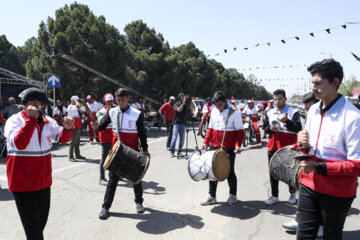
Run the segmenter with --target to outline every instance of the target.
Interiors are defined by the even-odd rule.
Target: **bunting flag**
[[[354,58],[360,62],[360,58],[358,56],[351,52],[351,53],[354,57]]]
[[[275,69],[285,69],[301,67],[307,68],[307,64],[294,64],[292,65],[288,65],[270,66],[264,66],[260,67],[258,66],[254,67],[242,68],[235,68],[239,71],[247,71],[258,70]],[[340,62],[344,63],[353,62],[358,62],[354,60],[341,60]],[[350,53],[359,61],[360,61],[360,57],[356,56],[354,53]]]
[[[320,30],[312,32],[310,32],[308,36],[310,35],[312,38],[315,37],[315,33],[326,32],[329,34],[331,34],[331,30],[338,28],[347,29],[347,25],[355,23],[358,23],[356,22],[346,22],[345,24],[338,26],[327,28]],[[271,42],[259,43],[249,47],[241,47],[243,48],[234,47],[232,48],[234,52],[238,50],[236,49],[250,50],[248,49],[253,48],[265,45],[271,47],[273,42],[277,43],[276,42],[278,41],[269,41]],[[287,40],[295,39],[298,41],[300,41],[300,35],[297,35],[292,37],[281,39],[282,44],[286,44],[287,42]],[[227,53],[231,52],[226,49],[228,48],[224,49],[223,54],[229,54]],[[221,53],[217,53],[213,55],[213,56],[217,56],[221,55]],[[207,55],[211,57],[212,55]]]

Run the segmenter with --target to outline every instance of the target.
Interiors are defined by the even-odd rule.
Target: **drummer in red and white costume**
[[[235,159],[234,149],[236,152],[243,142],[244,134],[243,124],[241,114],[237,109],[231,110],[231,105],[227,101],[223,92],[219,91],[214,94],[213,100],[216,107],[211,112],[210,122],[204,142],[204,148],[206,149],[210,146],[210,150],[218,149],[222,147],[229,156],[230,162],[230,172],[228,178],[227,178],[230,190],[227,202],[228,205],[233,205],[237,200],[237,180],[234,169]],[[216,192],[218,181],[209,181],[209,196],[205,200],[200,203],[204,206],[216,203]],[[226,129],[226,133],[223,145],[222,144],[223,137],[226,122],[227,122]],[[229,110],[233,113],[229,117]]]
[[[102,152],[100,164],[100,177],[99,184],[104,185],[105,185],[107,181],[105,177],[105,171],[103,167],[103,164],[111,148],[113,138],[112,123],[110,123],[106,128],[105,130],[101,131],[99,131],[100,143],[102,148]],[[109,93],[108,93],[104,95],[104,101],[106,104],[103,108],[99,110],[96,114],[98,121],[100,124],[102,118],[109,114],[110,109],[113,107],[114,99],[113,95]]]
[[[71,99],[71,103],[68,107],[67,110],[68,116],[74,120],[73,130],[73,134],[70,142],[69,153],[69,161],[76,162],[76,159],[85,159],[85,157],[81,156],[80,153],[80,147],[79,149],[80,143],[80,134],[82,126],[82,124],[79,112],[81,108],[79,101],[80,100],[78,96],[72,96]],[[74,149],[75,151],[75,158],[74,155]]]
[[[128,90],[124,88],[120,88],[116,90],[115,95],[118,106],[110,109],[108,114],[103,117],[100,124],[97,122],[93,124],[93,127],[101,131],[106,129],[108,125],[112,123],[113,139],[113,144],[117,142],[119,137],[122,143],[138,151],[139,149],[139,139],[144,154],[150,158],[150,154],[148,151],[147,137],[143,122],[144,117],[142,113],[136,109],[132,108],[129,104],[130,94]],[[103,204],[102,209],[99,215],[99,219],[106,220],[109,216],[109,210],[112,204],[119,179],[119,177],[111,172],[109,174],[110,181],[108,182]],[[143,200],[143,193],[142,182],[133,185],[135,197],[136,209],[137,213],[144,213]]]
[[[146,110],[144,105],[143,102],[143,98],[139,96],[137,99],[137,102],[132,104],[131,103],[131,107],[136,109],[138,110],[145,115],[146,114]]]
[[[53,111],[53,119],[55,119],[58,123],[59,126],[62,126],[62,122],[63,118],[67,115],[67,110],[62,104],[60,100],[57,100],[56,102],[57,106],[56,107]]]
[[[241,100],[239,106],[238,107],[241,113],[243,113],[241,112],[245,109],[246,105],[244,104],[244,100]]]
[[[268,144],[268,160],[269,162],[276,151],[286,146],[294,144],[297,142],[297,134],[302,128],[300,117],[300,115],[298,111],[286,105],[286,100],[287,100],[285,91],[283,89],[279,89],[273,92],[274,96],[275,107],[266,114],[264,124],[265,128],[265,132],[269,134],[270,136]],[[265,201],[265,205],[272,205],[279,202],[278,196],[279,192],[279,181],[270,175],[271,193],[271,197]],[[296,189],[289,188],[290,196],[288,202],[291,204],[296,204],[297,200],[295,195]]]
[[[268,104],[266,108],[264,108],[264,115],[263,124],[263,128],[261,129],[264,129],[264,134],[263,138],[265,139],[266,138],[265,123],[265,117],[268,112],[272,109],[274,108],[273,100],[269,100]]]
[[[208,116],[212,115],[211,114],[212,109],[215,107],[212,103],[212,101],[210,97],[209,96],[206,100],[206,104],[203,106],[202,115],[198,130],[198,135],[200,135],[201,127],[202,124],[205,124],[205,122]]]
[[[25,108],[23,111],[13,115],[6,121],[4,134],[7,141],[7,158],[6,162],[9,187],[9,191],[13,193],[16,205],[27,239],[43,239],[43,231],[46,225],[50,208],[52,178],[51,155],[52,139],[61,143],[66,143],[71,139],[73,120],[65,117],[63,122],[63,126],[59,126],[56,121],[49,117],[44,115],[44,110],[50,102],[45,93],[39,89],[33,88],[29,88],[20,94]]]
[[[248,104],[246,108],[242,111],[242,114],[246,115],[251,116],[252,122],[252,124],[254,128],[256,135],[256,141],[259,143],[261,143],[261,138],[260,131],[258,125],[258,120],[259,108],[255,105],[253,100],[250,100],[246,103]]]
[[[265,113],[267,114],[270,110],[274,108],[274,100],[269,100],[269,104],[268,105],[265,109]]]
[[[299,142],[310,147],[308,154],[312,156],[311,160],[299,162],[301,168],[298,212],[299,210],[298,221],[297,239],[315,239],[319,226],[323,221],[324,227],[323,239],[342,239],[342,231],[347,214],[356,195],[358,184],[358,175],[360,175],[360,111],[353,105],[347,101],[343,95],[336,93],[343,79],[343,70],[341,65],[333,59],[326,59],[312,64],[308,69],[312,76],[312,89],[316,97],[322,101],[313,105],[308,112],[305,130],[299,132],[298,137]]]
[[[101,109],[98,103],[99,102],[94,101],[93,96],[91,95],[86,96],[87,104],[93,117],[96,122],[97,120],[96,113]],[[96,142],[99,142],[99,133],[98,131],[94,131],[91,125],[91,120],[90,116],[86,113],[87,120],[86,121],[88,128],[89,141],[92,142],[94,141],[94,134],[95,132],[95,136]]]

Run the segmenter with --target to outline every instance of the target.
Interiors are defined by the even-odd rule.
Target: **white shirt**
[[[57,106],[53,111],[53,116],[58,115],[59,115],[60,111]],[[62,113],[64,116],[67,112],[67,110],[63,105],[62,107]]]
[[[130,106],[136,109],[142,111],[140,110],[145,110],[144,104],[141,104],[137,102],[133,104]]]
[[[79,110],[76,105],[70,104],[67,109],[68,116],[71,118],[80,118],[78,110]]]
[[[243,114],[248,115],[254,115],[258,113],[259,109],[256,105],[251,109],[248,108],[250,107],[246,107],[242,112]]]

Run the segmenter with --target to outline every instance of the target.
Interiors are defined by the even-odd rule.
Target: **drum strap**
[[[120,142],[120,132],[122,129],[122,125],[120,129],[120,126],[119,115],[120,111],[120,107],[118,106],[119,107],[115,108],[115,117],[116,129],[118,141]]]
[[[225,138],[227,127],[229,118],[231,115],[231,114],[235,112],[235,109],[231,107],[230,107],[227,117],[225,125],[224,132],[221,145],[221,149],[223,149],[223,146]]]

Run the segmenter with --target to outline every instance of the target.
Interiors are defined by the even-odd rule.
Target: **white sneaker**
[[[201,202],[201,205],[204,206],[215,204],[217,203],[216,198],[217,197],[213,197],[209,195],[210,196],[206,197],[206,199]]]
[[[136,209],[137,213],[141,214],[145,212],[145,210],[142,204],[140,203],[136,203]]]
[[[271,196],[270,198],[265,201],[265,205],[269,206],[273,205],[278,202],[279,202],[279,201],[278,197]]]
[[[294,194],[290,194],[290,196],[288,200],[288,203],[294,205],[296,205],[297,202],[296,193],[292,193]]]
[[[320,225],[318,230],[317,237],[323,237],[323,225]]]
[[[234,205],[237,201],[238,200],[236,195],[230,194],[228,200],[227,201],[227,205],[230,206]]]
[[[294,219],[295,220],[292,220],[288,222],[282,224],[282,228],[283,226],[284,228],[289,230],[296,231],[298,226],[298,222]]]

